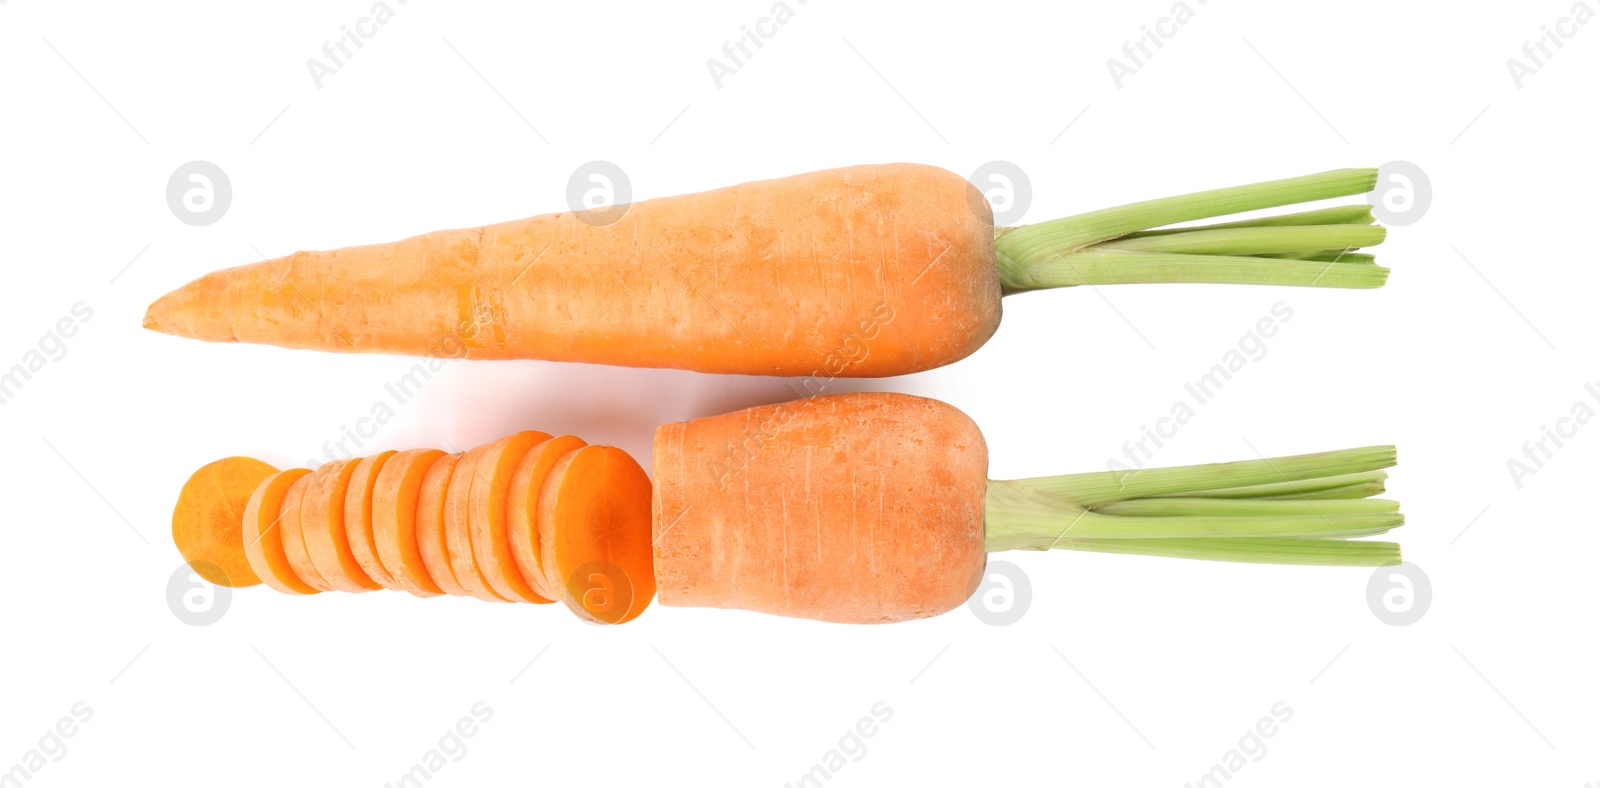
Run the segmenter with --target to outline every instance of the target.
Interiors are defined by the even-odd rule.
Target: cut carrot
[[[928,370],[966,357],[987,341],[1000,323],[1002,295],[1045,288],[1126,283],[1226,283],[1358,288],[1381,287],[1389,271],[1347,253],[1385,240],[1366,206],[1351,206],[1198,226],[1173,225],[1368,192],[1378,181],[1375,169],[1350,169],[1163,198],[999,229],[987,198],[955,172],[920,164],[892,163],[839,168],[618,206],[614,223],[570,211],[338,250],[302,252],[210,273],[152,302],[142,324],[152,330],[209,341],[262,343],[294,348],[491,359],[530,358],[744,374],[880,377]]]
[[[478,459],[484,454],[489,446],[480,446],[468,450],[453,471],[446,493],[444,513],[444,535],[450,566],[456,580],[470,595],[486,601],[505,602],[510,598],[501,596],[491,588],[474,556],[470,527],[470,494]]]
[[[463,456],[460,452],[443,456],[430,466],[419,488],[415,525],[419,553],[429,577],[446,595],[467,596],[469,592],[455,578],[448,551],[444,522],[448,489],[455,470]]]
[[[385,588],[399,588],[394,578],[382,564],[378,556],[373,526],[373,490],[381,470],[396,452],[385,451],[358,461],[352,471],[344,498],[343,522],[346,536],[352,555],[363,572],[378,585]]]
[[[522,431],[501,439],[488,446],[477,461],[471,480],[469,507],[469,527],[473,553],[476,562],[489,586],[500,596],[517,601],[547,604],[554,601],[536,592],[523,576],[512,553],[507,531],[507,490],[513,472],[530,449],[551,439],[550,434],[534,431]]]
[[[290,565],[284,549],[284,530],[281,526],[286,494],[294,483],[309,474],[310,470],[303,468],[292,468],[272,475],[262,482],[253,493],[242,516],[242,535],[246,557],[258,577],[268,586],[280,592],[294,594],[316,594],[318,590],[301,580]]]
[[[377,556],[398,587],[418,596],[436,596],[444,592],[429,574],[418,548],[417,519],[420,489],[429,469],[447,455],[439,450],[412,450],[400,452],[388,460],[378,474],[373,488],[372,505],[372,528]]]
[[[578,616],[598,623],[621,624],[638,616],[649,605],[656,588],[651,553],[651,482],[643,470],[626,452],[612,447],[589,446],[570,451],[551,469],[541,488],[537,518],[546,583],[556,584],[561,600]]]
[[[584,441],[573,436],[558,436],[533,447],[522,459],[513,473],[507,495],[510,507],[507,513],[507,527],[511,551],[523,578],[541,596],[553,600],[559,597],[560,583],[547,582],[540,556],[541,543],[537,527],[538,502],[544,481],[550,470],[566,454],[587,445]]]
[[[305,494],[311,480],[311,471],[292,482],[286,494],[280,512],[279,528],[282,532],[283,545],[286,557],[293,572],[304,584],[319,591],[330,591],[334,588],[317,570],[311,559],[304,535],[302,514]]]
[[[960,411],[937,401],[905,395],[872,393],[825,396],[662,426],[655,435],[655,562],[662,604],[749,609],[774,614],[850,623],[893,622],[936,615],[964,603],[977,586],[986,563],[983,523],[987,446],[976,425]],[[759,446],[740,452],[752,434],[766,438]]]
[[[357,464],[356,460],[341,460],[326,463],[311,473],[301,508],[301,528],[311,560],[320,575],[336,590],[355,592],[375,590],[381,587],[366,575],[354,558],[344,529],[344,500],[350,478]]]
[[[263,582],[247,559],[240,524],[245,509],[257,487],[278,470],[265,463],[248,457],[230,457],[207,464],[195,471],[183,486],[172,515],[172,537],[180,553],[196,574],[216,585],[246,587]]]

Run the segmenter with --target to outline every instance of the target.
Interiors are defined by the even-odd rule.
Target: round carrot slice
[[[511,601],[491,589],[473,555],[470,528],[470,493],[478,460],[490,446],[484,445],[467,451],[454,470],[446,494],[444,521],[447,553],[452,571],[458,583],[472,596],[488,601]]]
[[[312,563],[320,575],[336,590],[355,592],[374,590],[380,587],[365,574],[353,556],[343,525],[344,502],[349,480],[357,464],[354,460],[341,460],[324,464],[310,475],[301,509],[301,528]]]
[[[418,550],[428,576],[446,595],[467,596],[468,592],[454,577],[446,542],[444,523],[444,514],[448,489],[455,469],[462,459],[463,453],[444,455],[430,466],[419,488],[415,525]]]
[[[615,624],[629,621],[644,611],[655,592],[652,550],[652,508],[650,479],[628,453],[613,447],[589,446],[569,452],[552,468],[542,486],[537,517],[545,579],[560,581],[559,598],[578,616],[599,623]]]
[[[306,468],[293,468],[271,475],[256,488],[244,510],[242,533],[246,558],[258,577],[268,586],[280,592],[292,594],[316,594],[319,590],[303,582],[293,571],[284,550],[284,530],[280,525],[284,511],[285,494],[295,482],[311,472]]]
[[[385,588],[399,588],[394,578],[380,562],[376,547],[373,526],[373,500],[374,486],[381,470],[397,452],[385,451],[376,455],[365,458],[356,463],[349,480],[344,500],[343,524],[352,555],[362,571],[378,585]]]
[[[320,574],[312,562],[304,537],[302,518],[304,497],[311,478],[311,471],[294,481],[286,492],[284,501],[280,510],[279,529],[282,533],[284,551],[292,571],[303,583],[319,591],[329,591],[333,588]]]
[[[235,587],[253,586],[262,582],[250,564],[245,553],[241,524],[244,511],[253,493],[262,482],[277,472],[276,468],[253,458],[230,457],[207,464],[196,471],[183,486],[172,516],[172,534],[174,542],[185,560],[197,574],[214,584]]]
[[[507,492],[508,508],[506,515],[506,526],[511,553],[523,578],[538,595],[553,600],[559,598],[558,585],[546,582],[540,559],[540,545],[537,523],[538,502],[543,483],[551,468],[566,454],[588,444],[575,436],[560,436],[536,445],[526,453],[513,472]]]
[[[554,601],[540,594],[525,580],[512,555],[506,527],[508,506],[507,489],[513,472],[531,448],[551,439],[551,435],[536,431],[522,431],[499,440],[488,446],[476,464],[470,488],[468,524],[474,558],[489,587],[499,595],[510,600],[546,604]]]
[[[443,591],[429,574],[418,549],[417,520],[419,492],[429,469],[446,455],[442,451],[426,449],[400,452],[389,459],[377,475],[374,484],[371,507],[373,537],[378,558],[397,586],[415,595],[424,597],[441,595]]]

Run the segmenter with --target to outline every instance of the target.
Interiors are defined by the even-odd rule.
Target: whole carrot
[[[148,329],[197,339],[333,351],[497,359],[527,358],[749,374],[878,377],[926,370],[960,360],[985,343],[1000,324],[1002,294],[1078,285],[1175,282],[1264,284],[1351,288],[1379,288],[1389,272],[1354,250],[1379,244],[1385,236],[1365,204],[1196,227],[1157,229],[1172,224],[1367,192],[1376,182],[1376,170],[1353,169],[1160,199],[1017,227],[995,227],[990,203],[959,175],[917,163],[840,168],[632,204],[610,224],[583,213],[548,214],[481,227],[434,232],[391,243],[300,253],[210,273],[151,303],[143,322]]]

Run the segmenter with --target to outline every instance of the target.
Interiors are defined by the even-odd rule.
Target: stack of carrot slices
[[[213,582],[236,587],[261,583],[288,594],[396,589],[418,596],[458,595],[496,602],[564,603],[578,616],[597,623],[622,623],[638,616],[656,593],[651,553],[651,484],[642,467],[620,448],[588,445],[579,438],[526,430],[455,455],[432,449],[383,452],[366,458],[332,461],[314,470],[299,468],[280,471],[252,458],[231,456],[198,470],[183,489],[173,519],[174,540],[195,571]]]

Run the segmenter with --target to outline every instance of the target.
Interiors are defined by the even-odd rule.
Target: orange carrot
[[[382,564],[378,556],[373,524],[373,500],[374,488],[381,470],[397,452],[385,451],[355,463],[344,498],[343,522],[346,536],[351,552],[360,569],[378,585],[384,588],[400,588],[395,579]]]
[[[507,525],[512,554],[523,577],[540,596],[553,600],[557,598],[560,584],[547,582],[540,555],[541,540],[537,527],[540,493],[551,468],[565,455],[588,444],[574,436],[559,436],[533,447],[522,459],[513,473],[507,496],[510,503]]]
[[[175,545],[194,571],[209,582],[219,585],[241,587],[256,585],[263,582],[248,559],[239,524],[254,491],[265,479],[277,473],[277,469],[261,461],[245,457],[230,457],[207,464],[195,472],[183,486],[172,516],[172,533]]]
[[[242,536],[246,557],[255,573],[266,585],[280,592],[294,594],[316,594],[319,590],[303,582],[294,572],[284,551],[282,519],[286,494],[293,484],[310,473],[309,469],[293,468],[272,475],[258,485],[245,508],[242,520]]]
[[[398,587],[418,596],[435,596],[444,593],[428,572],[418,548],[417,520],[420,492],[425,476],[433,465],[446,456],[441,450],[412,450],[398,453],[383,466],[374,484],[372,503],[372,526],[374,542],[379,559]]]
[[[312,478],[309,472],[293,482],[287,491],[280,513],[279,528],[282,532],[283,547],[290,566],[296,576],[304,584],[319,591],[330,591],[334,588],[317,570],[311,559],[304,535],[302,514],[305,494]]]
[[[1338,287],[1381,287],[1388,272],[1349,252],[1384,239],[1365,205],[1220,224],[1155,231],[1164,225],[1371,191],[1376,170],[1347,170],[1165,198],[997,231],[989,201],[961,177],[937,166],[884,163],[835,169],[636,203],[611,224],[567,211],[482,227],[434,232],[395,242],[291,255],[210,273],[151,303],[143,325],[152,330],[209,341],[264,343],[293,348],[493,359],[532,358],[747,374],[873,377],[919,372],[956,361],[985,343],[1000,324],[1002,293],[1080,285],[1155,282],[1240,283]]]
[[[344,527],[344,500],[350,478],[357,464],[354,460],[340,460],[323,464],[311,473],[301,506],[301,528],[310,559],[317,572],[333,589],[351,592],[375,590],[381,587],[369,578],[354,558]]]
[[[517,601],[548,604],[554,600],[537,593],[523,576],[513,555],[507,531],[507,491],[512,473],[529,449],[552,438],[544,432],[523,431],[504,438],[488,446],[476,463],[470,485],[468,521],[472,553],[485,579],[493,591],[502,597]]]
[[[656,589],[650,548],[651,518],[651,485],[648,476],[631,457],[618,448],[589,446],[570,451],[551,469],[541,488],[537,513],[540,548],[545,580],[576,615],[598,623],[621,624],[638,616],[648,605]]]
[[[891,622],[936,615],[966,602],[981,579],[988,552],[1012,549],[1067,549],[1266,563],[1377,566],[1400,562],[1397,544],[1351,540],[1403,525],[1397,503],[1364,498],[1381,490],[1381,470],[1396,460],[1392,446],[1222,464],[995,481],[986,479],[988,450],[973,422],[954,407],[924,398],[888,393],[856,393],[812,398],[660,427],[655,437],[654,545],[656,574],[662,604],[737,608],[837,622]]]
[[[446,492],[443,521],[446,551],[453,576],[468,594],[486,601],[503,602],[511,601],[491,588],[473,552],[470,525],[470,493],[478,460],[489,446],[479,446],[465,452],[453,471]]]
[[[447,594],[457,596],[470,595],[465,587],[455,579],[448,550],[445,526],[445,514],[448,490],[455,470],[463,458],[462,453],[443,456],[429,468],[419,488],[415,525],[419,552],[428,576]]]

